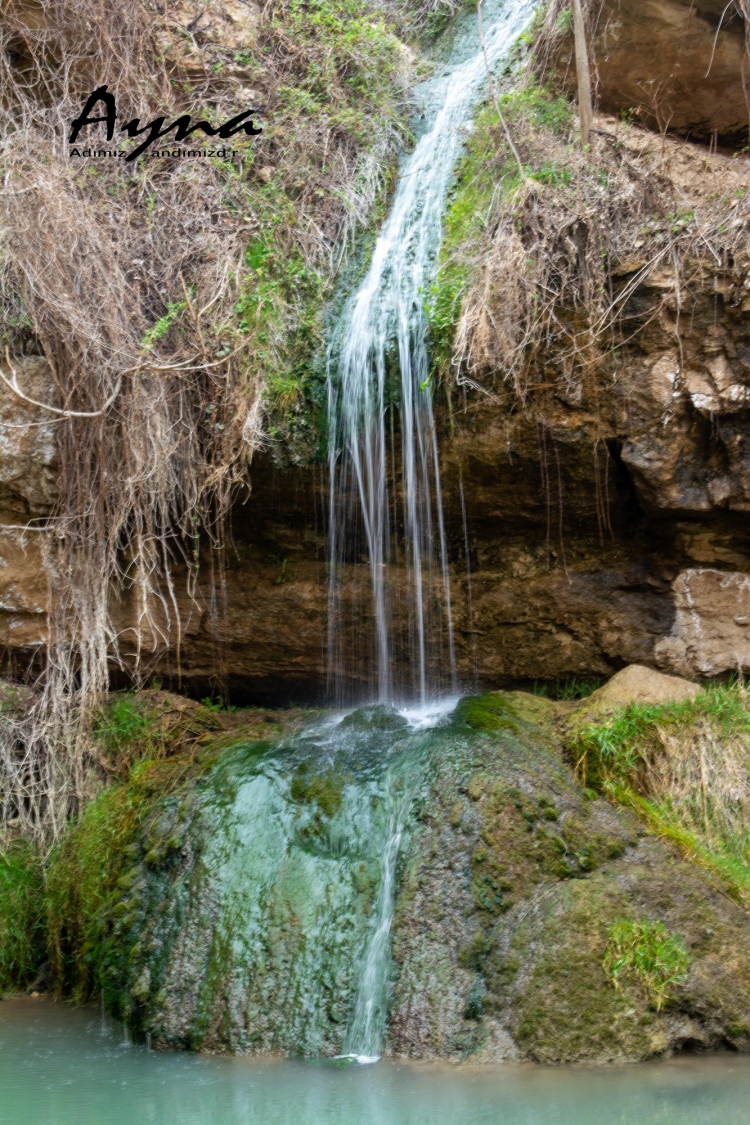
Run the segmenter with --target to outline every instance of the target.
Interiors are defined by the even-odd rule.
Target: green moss
[[[0,993],[24,987],[30,982],[45,957],[45,921],[42,865],[39,857],[30,845],[23,841],[16,841],[0,852]]]
[[[341,806],[343,789],[347,779],[341,775],[330,772],[320,775],[308,776],[306,763],[302,763],[292,780],[291,787],[291,796],[296,802],[315,804],[326,817],[330,818],[334,816]]]
[[[486,693],[476,696],[466,697],[460,701],[456,710],[456,719],[477,730],[490,731],[507,731],[518,734],[519,729],[518,716],[507,693]]]
[[[315,457],[324,429],[325,371],[320,359],[324,311],[336,283],[325,244],[347,203],[332,177],[338,165],[320,149],[319,138],[325,134],[355,159],[369,152],[375,162],[383,159],[383,138],[408,136],[403,95],[404,49],[383,16],[353,0],[295,0],[275,7],[262,31],[267,50],[291,52],[286,81],[275,90],[273,120],[265,129],[265,151],[275,163],[275,173],[266,184],[255,177],[245,178],[231,165],[227,170],[228,206],[253,214],[255,233],[248,247],[232,324],[222,326],[222,344],[230,351],[241,336],[249,344],[244,353],[247,379],[259,378],[264,387],[270,434],[293,462]],[[383,193],[368,221],[372,228],[377,224],[397,155],[394,144],[390,168],[383,169]],[[320,247],[312,247],[310,214],[316,215]],[[326,214],[325,201],[334,204]]]
[[[515,1007],[512,1034],[523,1051],[540,1062],[555,1062],[588,1058],[649,1057],[656,1045],[647,1025],[641,1022],[642,1011],[609,985],[603,965],[608,929],[614,912],[626,905],[602,885],[579,881],[560,888],[554,899],[546,901],[542,910],[522,921],[510,947],[518,962],[525,964],[527,973],[521,991],[513,980],[506,985],[505,994],[512,995]]]

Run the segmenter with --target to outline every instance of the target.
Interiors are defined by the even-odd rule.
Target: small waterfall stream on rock
[[[331,527],[330,623],[333,678],[342,680],[345,654],[337,611],[342,567],[351,557],[358,526],[364,529],[375,630],[374,674],[370,700],[347,714],[320,716],[276,741],[237,741],[196,784],[190,796],[163,809],[153,829],[168,851],[183,842],[177,822],[191,825],[182,863],[173,878],[149,872],[162,852],[151,842],[136,884],[154,907],[128,956],[127,1018],[159,1041],[213,1049],[230,1049],[375,1061],[385,1045],[392,967],[391,933],[399,885],[399,864],[417,839],[419,816],[440,767],[471,737],[455,716],[457,696],[446,533],[442,513],[438,451],[429,385],[427,323],[423,306],[439,247],[443,207],[462,140],[487,76],[474,14],[467,12],[458,22],[447,63],[420,91],[428,124],[408,160],[364,279],[346,306],[330,349]],[[533,0],[488,0],[485,20],[489,65],[501,60],[532,15]],[[403,519],[396,518],[387,469],[387,385],[395,357],[399,368]],[[406,569],[407,645],[394,606],[392,572]],[[155,999],[147,1017],[138,1011],[152,993]]]
[[[531,18],[534,0],[497,0],[485,8],[485,49],[481,48],[476,12],[465,16],[455,32],[448,61],[417,91],[427,123],[413,153],[404,162],[391,210],[377,239],[368,271],[339,318],[328,352],[330,497],[328,669],[338,700],[343,698],[349,659],[341,630],[342,573],[347,562],[355,557],[362,532],[369,562],[371,609],[374,620],[374,693],[380,704],[416,697],[422,707],[448,690],[457,693],[457,680],[446,531],[443,515],[438,446],[429,380],[428,327],[425,304],[435,268],[445,202],[466,129],[486,83],[487,69],[503,58]],[[398,852],[409,810],[409,792],[393,793],[388,782],[389,828],[381,865],[381,881],[361,968],[355,1008],[345,1041],[345,1053],[362,1061],[373,1061],[380,1053],[385,1028],[391,926]],[[394,402],[399,405],[401,461],[401,519],[387,482],[396,478],[393,426]],[[399,565],[405,572],[407,640],[394,607]],[[398,367],[397,388],[391,373]]]
[[[341,630],[342,573],[347,562],[355,558],[362,535],[369,562],[374,638],[375,692],[380,702],[417,697],[423,704],[457,685],[446,531],[443,516],[438,447],[429,381],[428,326],[425,306],[439,248],[444,205],[466,129],[487,79],[475,12],[465,16],[456,30],[449,58],[435,77],[417,89],[427,123],[413,153],[405,160],[389,216],[380,231],[365,278],[348,301],[333,335],[328,356],[329,386],[330,533],[329,556],[329,657],[331,677],[341,699],[349,661]],[[486,58],[490,68],[503,58],[531,18],[534,0],[494,0],[484,12]],[[396,402],[400,421],[401,475],[401,519],[387,482],[396,479],[394,446],[388,425]],[[407,635],[405,641],[394,605],[399,564],[405,573]]]

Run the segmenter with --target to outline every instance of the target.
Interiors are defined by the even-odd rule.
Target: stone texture
[[[6,381],[0,379],[0,507],[23,514],[45,514],[58,497],[57,476],[56,423],[54,415],[25,401],[11,389]],[[12,368],[5,362],[0,362],[0,370],[7,381],[15,373],[20,391],[28,398],[43,404],[58,405],[57,393],[48,363],[42,357],[12,357]]]
[[[616,674],[602,687],[593,692],[586,701],[586,706],[611,707],[627,706],[632,703],[647,704],[659,704],[684,701],[695,698],[702,690],[699,686],[679,677],[666,675],[655,670],[637,665],[630,665]]]
[[[462,392],[438,418],[459,682],[488,688],[609,676],[631,663],[694,678],[748,667],[743,576],[750,575],[750,407],[750,301],[744,262],[714,268],[703,262],[681,294],[678,321],[674,274],[660,269],[635,288],[626,311],[645,325],[637,341],[604,358],[597,402],[585,391],[571,398],[554,355],[541,355],[546,375],[560,386],[545,408],[546,482],[542,472],[542,435],[538,417],[522,411],[500,378],[490,396]],[[181,620],[179,655],[174,621],[169,652],[146,636],[142,647],[146,673],[202,696],[226,681],[235,702],[281,703],[321,700],[327,691],[326,472],[319,465],[282,469],[266,454],[251,466],[251,496],[234,510],[224,599],[204,577],[194,600],[188,597],[186,576],[177,571],[175,586]],[[625,157],[669,175],[684,209],[725,190],[740,193],[750,185],[747,164],[676,139],[664,138],[599,117],[597,127],[610,132]],[[22,662],[44,642],[45,581],[41,572],[40,535],[0,530],[0,639]],[[29,430],[1,430],[0,505],[5,526],[22,524],[54,500],[54,423]],[[365,555],[351,548],[342,594],[344,666],[352,693],[360,697],[369,689],[373,652],[369,570]],[[138,610],[132,591],[113,607],[126,662],[136,650],[132,628]],[[43,361],[30,356],[17,366],[41,402],[51,390]],[[0,417],[19,423],[44,416],[6,396],[0,383]],[[615,266],[615,288],[627,285],[646,260],[638,257]],[[404,575],[394,571],[393,598],[405,605]]]
[[[58,495],[55,423],[53,414],[22,400],[4,381],[0,379],[0,644],[7,650],[20,650],[32,655],[46,641],[46,613],[48,601],[48,586],[42,563],[42,533],[34,529],[54,504]],[[35,356],[11,358],[12,371],[6,362],[0,362],[0,370],[7,380],[15,372],[18,387],[26,397],[43,404],[57,405],[56,390],[50,369],[45,359]]]
[[[671,633],[655,645],[655,656],[659,665],[683,675],[698,672],[707,676],[728,672],[744,672],[750,670],[750,574],[707,569],[687,569],[678,575],[673,585],[676,614]]]
[[[603,0],[596,17],[593,50],[597,97],[600,108],[610,113],[630,112],[634,119],[660,131],[675,132],[705,141],[715,134],[729,142],[747,141],[748,113],[741,78],[745,45],[744,23],[737,11],[723,0]],[[558,64],[571,87],[575,79],[571,37],[562,44]]]
[[[497,728],[459,767],[455,761],[439,769],[406,865],[394,920],[393,955],[397,968],[387,1050],[398,1057],[494,1060],[519,1057],[547,1062],[640,1060],[689,1047],[750,1049],[750,974],[744,953],[750,933],[748,912],[730,898],[717,880],[662,841],[648,836],[632,815],[601,800],[586,801],[553,733],[554,705],[520,693],[496,693],[483,697],[496,712]],[[670,1003],[658,1013],[636,986],[615,991],[603,966],[610,926],[622,918],[661,922],[670,934],[679,934],[690,954],[689,970]]]

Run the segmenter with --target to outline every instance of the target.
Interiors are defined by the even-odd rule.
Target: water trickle
[[[378,237],[367,274],[347,304],[332,339],[328,354],[330,493],[329,663],[339,700],[350,677],[342,617],[344,565],[356,560],[361,534],[369,558],[371,614],[374,620],[374,687],[380,702],[417,697],[422,703],[457,686],[448,554],[443,513],[438,448],[432,404],[425,305],[439,248],[445,200],[462,143],[462,131],[469,123],[487,77],[475,12],[462,20],[441,75],[417,88],[427,123],[414,151],[405,161],[389,215]],[[484,17],[487,60],[491,67],[506,54],[531,17],[536,0],[496,0],[486,5]],[[397,406],[400,423],[400,474],[389,461],[388,418]],[[400,478],[399,503],[389,501],[389,479]],[[396,614],[393,604],[401,598],[400,581],[408,612]],[[397,528],[404,527],[400,550],[396,550]]]
[[[344,1048],[344,1056],[354,1058],[361,1063],[375,1062],[379,1058],[386,1021],[388,972],[390,963],[390,936],[396,888],[396,865],[411,803],[410,787],[400,778],[398,782],[392,776],[387,779],[386,800],[388,811],[388,829],[381,867],[381,877],[375,906],[373,922],[362,961],[354,1014],[348,1030]]]
[[[412,837],[415,809],[433,775],[429,764],[443,757],[450,726],[450,704],[405,714],[378,704],[317,722],[275,744],[241,743],[226,752],[195,790],[196,813],[190,832],[196,860],[175,872],[174,882],[154,888],[154,911],[129,958],[129,994],[160,996],[143,1030],[160,1040],[201,1047],[324,1056],[347,1054],[362,1061],[380,1056],[386,1029],[391,953],[391,936],[399,853]]]

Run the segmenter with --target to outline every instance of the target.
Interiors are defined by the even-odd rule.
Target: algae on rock
[[[83,1000],[101,994],[108,1010],[162,1046],[328,1056],[350,1050],[358,1012],[372,1010],[384,1053],[402,1057],[489,1060],[525,1058],[546,1062],[645,1058],[689,1046],[750,1048],[750,917],[713,872],[687,859],[680,848],[649,833],[648,822],[583,788],[565,754],[572,706],[531,695],[498,692],[466,699],[432,729],[419,729],[389,708],[367,707],[344,718],[311,716],[307,725],[258,741],[262,724],[231,716],[234,729],[205,733],[187,753],[134,765],[129,779],[100,794],[54,856],[47,871],[47,907],[56,987]],[[627,930],[660,935],[680,953],[658,1002],[646,978],[627,972],[612,983],[612,934]],[[391,940],[391,953],[365,972],[376,932]],[[387,850],[392,849],[395,898],[385,884]]]

